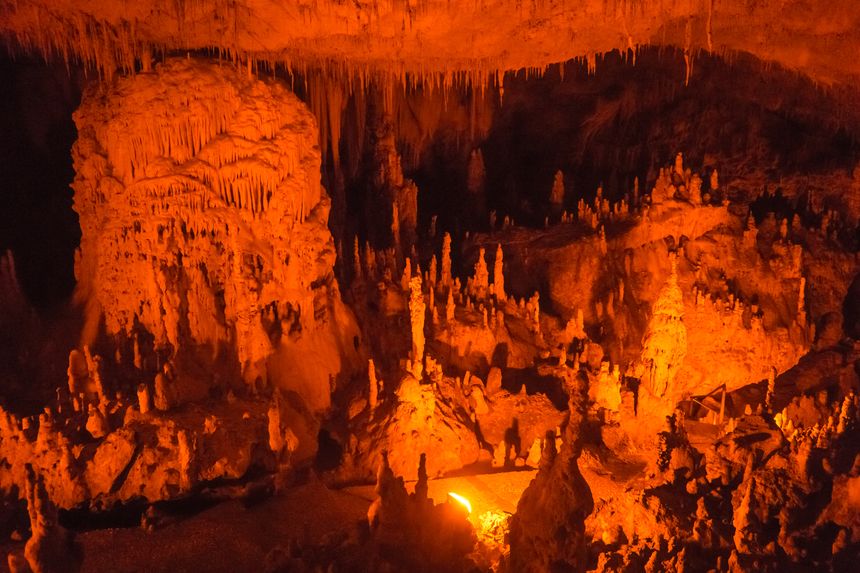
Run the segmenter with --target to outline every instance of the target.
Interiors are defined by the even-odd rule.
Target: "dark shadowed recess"
[[[76,215],[72,209],[72,192],[69,187],[74,175],[70,150],[77,134],[71,115],[80,102],[82,74],[78,69],[19,56],[14,59],[0,51],[0,182],[3,207],[0,211],[0,251],[12,250],[15,258],[17,276],[26,296],[36,307],[47,308],[67,298],[74,287],[74,252],[80,242],[80,231]]]
[[[601,184],[606,196],[617,200],[632,190],[634,176],[639,178],[642,192],[656,179],[656,169],[670,161],[678,151],[684,150],[687,165],[696,169],[718,167],[723,181],[764,179],[853,168],[858,159],[859,113],[846,91],[816,85],[797,74],[767,65],[750,56],[737,56],[730,61],[705,55],[697,56],[690,85],[684,86],[684,58],[678,50],[647,48],[638,52],[635,63],[615,51],[599,60],[596,73],[588,74],[583,62],[575,61],[552,67],[541,77],[526,77],[524,72],[506,75],[504,94],[485,139],[474,143],[482,149],[487,175],[487,208],[515,216],[520,224],[542,225],[555,171],[562,170],[567,194],[566,207],[574,212],[579,198],[591,199]],[[444,133],[434,140],[417,165],[404,165],[420,187],[419,208],[430,207],[456,227],[465,186],[469,147],[461,144],[465,138]]]

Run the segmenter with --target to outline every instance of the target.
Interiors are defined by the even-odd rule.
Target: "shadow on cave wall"
[[[67,299],[74,287],[74,252],[81,240],[77,216],[72,209],[72,192],[69,186],[74,175],[70,150],[77,134],[71,115],[80,102],[81,76],[77,69],[20,57],[13,61],[4,54],[0,54],[0,138],[0,180],[2,184],[3,207],[0,211],[0,251],[10,250],[14,253],[17,276],[28,299],[38,308],[47,308]]]
[[[843,304],[843,329],[845,334],[857,340],[860,340],[860,273],[854,279],[849,288]]]

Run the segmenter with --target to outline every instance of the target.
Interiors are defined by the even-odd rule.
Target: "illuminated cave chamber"
[[[2,550],[14,571],[214,570],[475,571],[843,570],[860,551],[858,392],[860,163],[857,59],[836,56],[857,46],[857,10],[784,3],[785,27],[771,26],[773,3],[521,3],[365,2],[141,3],[113,11],[109,3],[0,2],[0,29],[13,51],[38,51],[48,62],[3,60],[3,178],[16,183],[3,219],[0,267],[0,469]],[[57,178],[33,174],[43,160]]]

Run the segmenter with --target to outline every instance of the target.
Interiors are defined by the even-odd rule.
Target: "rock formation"
[[[240,75],[227,67],[187,60],[173,60],[157,66],[153,72],[120,80],[104,94],[90,93],[75,116],[80,135],[74,150],[76,171],[75,202],[83,233],[77,269],[79,294],[91,310],[85,340],[93,340],[100,315],[123,357],[134,347],[134,362],[150,372],[166,359],[171,364],[154,378],[154,407],[163,410],[206,395],[214,387],[229,385],[232,371],[254,386],[268,383],[299,392],[312,412],[328,406],[328,382],[356,360],[338,340],[355,328],[340,301],[332,273],[335,252],[326,224],[329,202],[319,182],[319,157],[315,120],[285,88]],[[320,368],[299,368],[286,376],[282,374],[309,347],[321,349],[323,340],[336,351],[315,352]],[[200,375],[200,365],[217,367],[222,376]]]
[[[586,553],[585,520],[592,510],[594,504],[591,492],[578,468],[577,461],[581,452],[580,434],[585,414],[585,387],[572,387],[569,407],[570,417],[565,427],[563,445],[558,453],[550,432],[546,441],[540,463],[540,469],[535,479],[523,493],[510,526],[510,566],[513,570],[527,572],[558,571],[587,571]]]
[[[30,521],[31,536],[24,547],[24,557],[32,573],[54,573],[76,571],[80,566],[80,556],[74,546],[71,534],[59,524],[57,509],[47,496],[43,479],[28,465],[26,469],[26,498]]]
[[[395,74],[404,69],[416,73],[448,73],[488,66],[494,71],[533,67],[538,69],[555,62],[581,57],[593,71],[599,55],[620,47],[633,50],[646,43],[680,47],[687,55],[687,74],[693,73],[693,54],[723,46],[731,53],[746,51],[825,81],[844,80],[860,73],[857,63],[842,60],[837,54],[851,53],[857,46],[856,26],[859,16],[853,4],[808,7],[795,0],[787,4],[766,2],[751,10],[738,0],[718,4],[648,5],[635,13],[597,4],[580,7],[535,4],[526,10],[511,0],[499,0],[462,9],[443,2],[430,2],[421,8],[395,3],[377,6],[326,1],[295,11],[279,12],[271,0],[258,3],[242,2],[233,9],[209,3],[188,11],[155,10],[154,0],[127,9],[121,19],[113,7],[100,4],[72,5],[41,0],[23,5],[12,2],[4,3],[4,36],[48,54],[74,55],[100,68],[108,77],[118,69],[133,70],[136,57],[146,67],[152,63],[154,50],[195,50],[217,45],[229,48],[231,55],[253,69],[259,60],[273,59],[294,66],[335,61],[354,66],[356,75],[369,67]],[[791,18],[792,26],[770,28],[766,24],[779,16]],[[843,17],[837,25],[820,25],[836,12]],[[802,55],[795,48],[801,40],[808,46]],[[73,22],[88,22],[85,28],[75,28]],[[364,46],[363,52],[355,53],[354,46]],[[572,38],[559,44],[558,37]],[[682,22],[696,22],[695,28]]]
[[[314,119],[292,95],[280,87],[240,76],[227,68],[178,59],[158,66],[154,72],[119,81],[106,95],[89,95],[75,116],[80,136],[75,146],[75,201],[83,233],[77,271],[80,294],[94,310],[92,325],[103,315],[107,334],[127,340],[151,337],[152,352],[179,362],[194,359],[238,367],[247,383],[268,379],[267,361],[282,340],[312,333],[318,326],[318,316],[333,305],[331,278],[334,250],[326,224],[328,201],[319,181]],[[184,378],[177,389],[178,401],[200,398],[216,381]]]
[[[4,181],[0,257],[0,528],[11,571],[137,570],[388,571],[442,572],[851,570],[860,551],[858,413],[860,409],[860,266],[857,78],[860,12],[852,2],[637,2],[249,1],[216,2],[0,0],[0,35],[13,57],[0,63],[0,180]],[[75,125],[73,201],[51,186],[64,175]],[[70,274],[47,302],[33,293],[54,287],[54,264]]]
[[[416,379],[420,380],[422,375],[423,370],[425,339],[424,328],[426,309],[422,287],[422,282],[420,277],[413,277],[409,284],[409,313],[410,317],[412,349],[409,358],[412,363],[412,367],[411,371]]]
[[[391,119],[382,111],[378,109],[375,125],[370,137],[371,156],[369,160],[370,177],[368,182],[371,199],[367,206],[368,228],[373,232],[376,243],[381,246],[393,246],[402,253],[408,253],[416,238],[418,210],[418,189],[414,182],[404,177],[400,157],[395,145],[395,134]]]
[[[498,245],[494,261],[493,280],[493,292],[497,301],[501,303],[505,301],[507,297],[505,290],[504,265],[503,251],[501,245]]]
[[[661,398],[669,394],[670,399],[676,398],[677,391],[674,387],[674,380],[683,364],[687,351],[687,332],[684,322],[683,310],[684,312],[683,296],[677,281],[677,264],[673,254],[670,274],[659,294],[652,309],[652,315],[643,343],[642,363],[644,371],[642,378],[648,389],[656,396]]]

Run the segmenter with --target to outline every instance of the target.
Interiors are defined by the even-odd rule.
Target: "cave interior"
[[[521,1],[344,0],[0,0],[0,557],[0,572],[424,572],[457,573],[855,571],[860,549],[860,5],[850,0]]]

